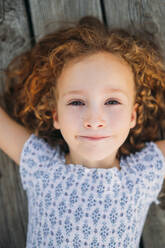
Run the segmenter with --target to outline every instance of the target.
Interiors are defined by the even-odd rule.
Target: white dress
[[[156,144],[152,142],[146,142],[146,146],[140,151],[125,158],[121,157],[120,163],[121,171],[116,167],[106,169],[104,168],[88,168],[82,165],[65,164],[65,159],[64,152],[60,157],[59,146],[53,148],[47,144],[44,140],[32,134],[24,145],[21,155],[20,166],[20,174],[23,187],[27,194],[29,215],[28,224],[28,229],[26,245],[27,248],[126,248],[138,248],[143,228],[150,204],[153,202],[158,203],[157,197],[161,189],[165,173],[165,163],[163,155]]]

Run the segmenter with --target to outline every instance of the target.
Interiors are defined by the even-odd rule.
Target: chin
[[[80,155],[82,157],[86,160],[90,162],[103,160],[104,159],[108,157],[109,156],[111,155],[108,153],[109,154],[103,153],[98,154],[98,152],[96,153],[97,152],[92,153],[90,150],[88,155],[88,153],[87,153]]]

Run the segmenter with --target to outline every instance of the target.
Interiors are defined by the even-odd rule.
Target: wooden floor
[[[165,1],[161,0],[71,0],[0,0],[0,71],[4,69],[14,56],[30,48],[44,35],[56,29],[66,22],[73,22],[86,15],[93,15],[97,17],[110,27],[129,27],[131,31],[133,28],[144,29],[149,33],[158,38],[160,46],[165,50]],[[27,228],[27,200],[20,181],[19,170],[18,166],[4,153],[0,150],[0,248],[20,248],[25,247]],[[142,238],[141,247],[146,248],[165,248],[165,211],[158,206],[152,204],[145,224]],[[0,91],[3,92],[4,88],[4,78],[2,73],[0,73]],[[162,204],[165,206],[165,197],[163,194],[165,191],[165,185],[162,191]]]

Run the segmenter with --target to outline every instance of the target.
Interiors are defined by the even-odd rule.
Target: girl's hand
[[[19,165],[20,161],[20,157],[23,147],[24,144],[31,134],[29,131],[28,131],[22,126],[9,117],[5,111],[0,107],[0,149],[1,149],[12,159]]]

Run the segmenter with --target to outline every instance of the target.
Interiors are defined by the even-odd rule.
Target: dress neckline
[[[122,156],[119,162],[119,168],[115,166],[114,167],[106,168],[90,168],[85,166],[81,164],[74,164],[70,163],[66,164],[66,162],[65,153],[63,152],[60,157],[59,150],[58,148],[58,155],[59,159],[66,167],[71,168],[74,170],[81,169],[85,172],[91,173],[95,171],[97,171],[99,173],[106,173],[111,172],[116,174],[120,174],[122,172],[123,164],[123,159]]]

